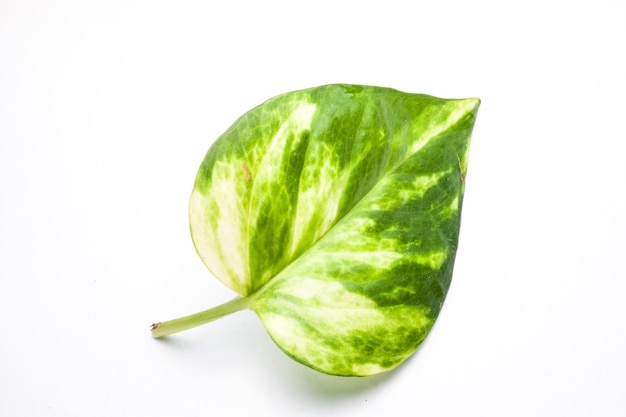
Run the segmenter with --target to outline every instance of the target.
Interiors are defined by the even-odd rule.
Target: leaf
[[[196,250],[212,274],[243,297],[236,308],[248,307],[256,312],[274,342],[292,358],[312,368],[334,375],[372,375],[395,367],[414,352],[427,335],[439,313],[450,284],[457,247],[469,141],[480,100],[476,99],[446,100],[424,95],[410,94],[387,88],[350,85],[328,85],[277,96],[240,117],[212,146],[199,169],[190,201],[190,226]]]

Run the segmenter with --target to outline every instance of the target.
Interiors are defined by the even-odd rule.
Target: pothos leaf
[[[293,359],[328,374],[365,376],[392,369],[413,353],[428,333],[438,315],[450,284],[457,247],[469,142],[479,103],[478,99],[447,100],[385,88],[351,85],[329,85],[276,96],[242,116],[212,146],[199,169],[190,201],[190,227],[197,251],[212,274],[240,295],[231,308],[209,310],[206,315],[220,316],[247,306],[256,312],[274,342]],[[156,336],[172,332],[160,328],[167,321],[153,326]]]

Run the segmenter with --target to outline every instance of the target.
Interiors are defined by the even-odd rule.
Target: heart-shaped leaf
[[[409,94],[385,88],[348,85],[328,85],[277,96],[245,114],[214,143],[200,167],[190,201],[190,226],[196,249],[213,275],[242,296],[224,305],[193,316],[153,325],[153,334],[157,337],[199,324],[248,306],[257,313],[275,343],[292,358],[321,372],[338,375],[371,375],[393,368],[413,353],[428,333],[438,315],[450,284],[457,247],[469,141],[480,100],[476,99],[446,100],[424,95]]]

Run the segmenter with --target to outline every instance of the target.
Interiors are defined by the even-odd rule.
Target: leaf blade
[[[293,358],[320,371],[342,375],[368,375],[392,368],[414,352],[434,323],[449,286],[456,252],[469,140],[479,102],[475,99],[447,100],[374,87],[331,85],[282,95],[245,114],[210,150],[198,174],[190,206],[192,232],[199,254],[218,278],[242,295],[252,297],[251,305],[276,343]],[[235,211],[226,215],[230,229],[220,232],[220,219],[210,218],[215,207],[219,218],[226,209]],[[220,254],[206,262],[213,252]],[[240,262],[235,268],[229,262]]]

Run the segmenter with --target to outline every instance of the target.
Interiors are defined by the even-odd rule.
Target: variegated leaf
[[[457,247],[469,141],[480,100],[476,99],[446,100],[424,95],[409,94],[386,88],[346,85],[329,85],[277,96],[244,115],[213,144],[200,167],[190,201],[191,232],[198,253],[215,276],[239,294],[258,315],[275,343],[295,360],[326,373],[341,375],[370,375],[393,368],[413,353],[428,333],[438,315],[450,284]]]

